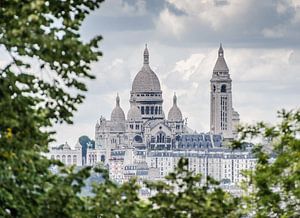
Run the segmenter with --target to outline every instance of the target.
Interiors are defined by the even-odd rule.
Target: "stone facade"
[[[82,166],[83,165],[82,156],[82,147],[78,142],[75,146],[75,149],[71,149],[67,142],[66,143],[57,147],[52,147],[49,149],[49,153],[45,153],[46,156],[50,159],[55,159],[60,161],[66,165],[69,166],[74,165],[78,166]]]
[[[247,145],[246,149],[233,151],[224,145],[224,139],[233,139],[236,135],[236,127],[239,122],[239,114],[232,107],[232,83],[227,65],[225,61],[223,48],[220,46],[217,60],[211,81],[211,132],[198,134],[190,130],[184,120],[177,102],[177,95],[173,95],[173,102],[166,119],[163,107],[162,90],[157,76],[149,66],[149,52],[146,46],[144,53],[144,62],[141,69],[134,78],[130,95],[130,108],[126,117],[121,105],[119,96],[116,97],[116,105],[112,112],[109,121],[101,116],[95,127],[95,148],[88,148],[86,157],[82,157],[85,165],[94,165],[100,162],[109,168],[110,177],[118,183],[126,182],[133,177],[138,177],[138,182],[146,179],[150,180],[163,179],[166,175],[174,170],[180,158],[185,157],[189,162],[189,169],[194,172],[202,174],[202,181],[205,182],[208,176],[212,177],[226,184],[238,183],[242,181],[241,170],[254,168],[256,160],[251,154],[251,145]],[[74,152],[69,149],[64,149],[59,152]]]
[[[218,58],[213,71],[212,79],[210,80],[211,84],[211,94],[210,109],[211,107],[210,116],[210,129],[212,133],[217,134],[222,134],[225,139],[233,139],[236,134],[236,128],[239,122],[239,114],[233,109],[232,100],[232,81],[230,77],[229,70],[224,57],[224,51],[221,44],[218,53]]]

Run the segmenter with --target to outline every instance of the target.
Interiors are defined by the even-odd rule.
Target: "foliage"
[[[110,180],[107,171],[98,169],[104,176],[104,183],[94,185],[94,190],[95,196],[88,198],[89,210],[90,217],[98,216],[99,217],[125,217],[131,218],[140,217],[159,218],[178,217],[182,218],[189,217],[239,217],[240,215],[237,209],[237,204],[239,203],[239,199],[230,195],[217,186],[217,182],[209,177],[206,185],[200,186],[201,175],[194,175],[188,169],[188,160],[181,158],[175,171],[166,177],[166,181],[146,182],[146,186],[150,191],[154,195],[146,200],[139,199],[139,191],[140,187],[134,179],[124,184],[118,185]]]
[[[174,173],[170,173],[166,178],[167,182],[149,182],[148,187],[157,192],[154,196],[149,198],[151,207],[151,211],[149,211],[150,217],[164,217],[168,218],[175,217],[183,218],[188,217],[237,217],[241,216],[236,208],[239,202],[239,199],[230,195],[231,194],[224,192],[218,185],[218,183],[208,176],[206,184],[200,185],[201,175],[193,175],[193,172],[188,170],[188,159],[180,159]]]
[[[48,131],[54,122],[72,123],[72,116],[78,105],[83,101],[86,89],[85,80],[95,78],[90,73],[91,62],[97,61],[101,54],[98,50],[98,42],[102,38],[98,36],[85,43],[80,39],[79,29],[86,16],[98,7],[102,0],[67,0],[61,1],[39,0],[2,0],[0,4],[0,46],[10,58],[10,62],[0,70],[0,217],[156,217],[238,217],[244,209],[257,217],[300,217],[300,143],[299,139],[300,123],[300,112],[280,112],[282,122],[277,126],[269,126],[263,123],[241,128],[241,138],[233,144],[239,146],[251,137],[264,138],[267,145],[272,145],[271,152],[266,151],[264,145],[258,145],[255,150],[258,160],[255,172],[248,172],[247,189],[248,195],[241,199],[234,197],[220,189],[215,181],[208,179],[205,185],[199,186],[201,176],[193,174],[187,170],[187,163],[185,159],[180,160],[175,172],[170,174],[165,181],[149,182],[145,185],[155,194],[147,200],[141,200],[138,195],[139,187],[135,180],[119,185],[109,180],[107,172],[100,168],[95,171],[102,173],[104,181],[94,186],[94,195],[84,197],[80,194],[90,173],[89,167],[77,171],[63,166],[60,162],[47,159],[40,154],[46,152],[53,133]],[[55,166],[60,168],[60,174],[52,174],[49,168]]]
[[[279,114],[281,121],[279,125],[275,126],[271,126],[261,122],[254,126],[241,127],[240,131],[241,135],[239,140],[234,143],[237,147],[246,140],[253,139],[263,139],[264,143],[258,144],[254,151],[257,158],[257,165],[255,171],[251,172],[246,172],[248,178],[245,184],[245,190],[248,195],[244,197],[244,201],[249,213],[256,217],[300,217],[300,128],[300,111],[288,111],[282,110]]]
[[[43,217],[47,215],[54,217],[67,217],[72,216],[82,209],[82,200],[78,197],[83,181],[89,174],[88,168],[75,173],[70,169],[64,169],[63,177],[51,174],[48,168],[54,164],[61,165],[47,159],[39,154],[45,152],[50,141],[52,132],[45,131],[56,122],[63,122],[72,123],[71,118],[78,104],[82,102],[84,98],[83,92],[87,90],[83,80],[95,78],[90,73],[90,64],[98,59],[101,54],[98,50],[98,42],[102,38],[98,36],[86,43],[81,41],[79,31],[80,26],[87,15],[98,7],[102,0],[70,0],[60,1],[38,0],[2,0],[0,4],[0,42],[1,48],[10,59],[9,63],[1,69],[0,74],[0,174],[0,217]]]

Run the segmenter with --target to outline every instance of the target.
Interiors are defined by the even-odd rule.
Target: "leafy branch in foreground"
[[[83,201],[78,195],[83,184],[81,181],[88,177],[88,168],[78,172],[64,171],[64,176],[54,175],[49,170],[49,166],[61,164],[47,159],[40,154],[46,151],[53,133],[46,131],[55,122],[63,122],[72,123],[71,119],[76,108],[84,99],[83,93],[87,90],[84,81],[95,78],[90,72],[91,63],[97,61],[101,54],[98,48],[98,42],[102,38],[98,36],[85,43],[81,40],[79,29],[86,16],[92,11],[99,7],[101,0],[72,0],[60,1],[38,0],[3,0],[0,4],[0,48],[10,59],[6,66],[0,69],[0,189],[0,217],[44,217],[48,215],[52,217],[74,217],[81,213],[84,206]],[[78,187],[73,185],[78,183]]]
[[[170,173],[166,178],[166,182],[148,182],[147,185],[152,191],[156,191],[155,195],[149,198],[149,201],[152,206],[149,217],[224,217],[240,217],[239,210],[237,210],[237,206],[239,203],[239,199],[222,190],[218,185],[218,182],[208,177],[206,184],[200,186],[201,175],[195,175],[190,171],[188,169],[188,159],[183,158],[179,160],[178,165],[173,173]]]
[[[271,126],[264,123],[260,123],[255,126],[248,126],[243,128],[241,132],[241,139],[233,143],[239,145],[250,138],[254,138],[263,139],[263,143],[258,144],[255,148],[254,152],[257,158],[257,163],[255,171],[249,172],[245,172],[248,178],[244,184],[247,195],[243,199],[249,213],[256,217],[299,217],[300,213],[300,126],[300,111],[288,111],[283,110],[279,112],[279,118],[281,118],[279,125]]]

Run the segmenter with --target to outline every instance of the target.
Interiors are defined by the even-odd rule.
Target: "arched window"
[[[68,155],[67,158],[67,164],[70,165],[71,165],[71,155]]]
[[[144,114],[144,106],[141,106],[141,114]]]
[[[57,155],[56,158],[58,160],[60,160],[60,155]]]
[[[164,143],[165,141],[165,137],[166,139],[165,135],[167,135],[163,132],[158,132],[157,137],[157,143]]]
[[[101,162],[105,162],[105,155],[101,155]]]
[[[221,91],[222,93],[226,93],[226,85],[224,83],[221,87]]]
[[[66,156],[64,155],[62,155],[62,163],[64,163],[65,165],[66,161]]]
[[[73,164],[76,165],[77,165],[77,155],[73,155]]]
[[[56,158],[55,157],[54,155],[51,155],[51,158],[52,160]]]

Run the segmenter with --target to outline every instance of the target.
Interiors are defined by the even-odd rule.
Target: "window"
[[[155,114],[159,113],[158,112],[158,107],[156,105],[155,110]]]
[[[141,114],[144,114],[144,106],[141,106]]]
[[[149,114],[149,106],[146,106],[146,114]]]
[[[151,106],[151,114],[154,114],[154,106]]]
[[[64,154],[62,157],[62,163],[64,163],[65,165],[66,161],[66,156]]]
[[[70,165],[71,165],[71,155],[68,155],[67,158],[67,164]]]
[[[142,143],[142,141],[143,141],[141,136],[137,135],[134,137],[134,141],[138,143]]]
[[[216,90],[216,86],[214,84],[213,86],[213,92],[217,91]]]
[[[77,163],[77,155],[73,155],[73,164],[76,165]]]
[[[105,155],[101,155],[101,162],[105,162]]]
[[[157,135],[157,143],[164,143],[165,141],[165,133],[163,132],[159,132]]]
[[[224,83],[221,87],[221,91],[222,93],[226,93],[226,85]]]

